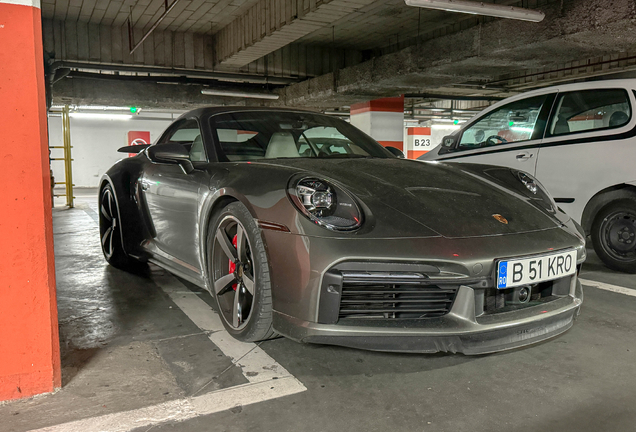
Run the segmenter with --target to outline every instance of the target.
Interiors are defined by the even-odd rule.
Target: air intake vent
[[[372,278],[376,280],[363,281],[361,277],[348,277],[345,273],[343,280],[339,314],[339,319],[354,318],[413,319],[438,317],[446,314],[450,311],[458,289],[458,285],[448,286],[440,286],[420,281],[414,276],[411,281],[402,274],[391,281],[393,275],[386,274],[385,278]]]

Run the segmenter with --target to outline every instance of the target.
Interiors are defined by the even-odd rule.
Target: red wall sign
[[[150,131],[129,131],[127,135],[128,145],[135,145],[150,144],[151,142],[150,135]],[[129,153],[129,156],[135,156],[135,153]]]

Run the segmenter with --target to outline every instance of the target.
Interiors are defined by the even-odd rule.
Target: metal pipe
[[[130,54],[132,54],[158,26],[180,0],[174,0],[172,4],[168,7],[166,9],[164,12],[157,20],[153,25],[144,35],[140,41],[136,44],[133,47],[130,51]],[[167,6],[167,1],[166,4]],[[132,43],[132,38],[131,41]]]
[[[221,90],[244,91],[262,91],[264,86],[263,84],[249,83],[232,83],[206,79],[177,76],[173,77],[159,76],[118,75],[88,72],[72,71],[68,76],[72,78],[78,78],[94,80],[102,80],[122,82],[140,82],[151,83],[159,85],[195,85],[217,88]],[[279,85],[269,85],[268,87],[271,89],[282,87]]]
[[[63,135],[64,147],[64,154],[65,176],[67,205],[70,209],[74,207],[73,185],[72,172],[71,143],[70,126],[69,105],[65,105],[62,112]]]
[[[504,97],[490,96],[467,96],[447,94],[422,93],[420,94],[405,94],[404,97],[407,98],[437,99],[458,100],[481,101],[499,101],[505,99]]]
[[[230,97],[249,98],[264,99],[275,100],[279,99],[279,95],[273,93],[251,92],[243,91],[225,90],[221,90],[205,89],[201,90],[201,94],[207,95],[220,96]]]
[[[132,28],[132,15],[129,15],[129,17],[127,21],[127,27],[129,39],[129,49],[132,54],[134,36]]]
[[[154,66],[139,66],[83,61],[84,62],[64,60],[55,62],[51,67],[54,70],[60,68],[66,68],[83,69],[99,71],[110,71],[155,74],[162,74],[168,76],[184,76],[211,79],[215,79],[223,81],[241,82],[264,83],[285,85],[298,82],[300,78],[292,77],[274,77],[262,75],[216,72],[200,70]]]
[[[537,76],[544,75],[549,75],[555,73],[570,71],[578,69],[587,69],[587,68],[605,65],[609,63],[614,63],[630,61],[636,59],[635,55],[625,57],[588,63],[569,67],[565,67],[538,72],[525,74],[504,79],[493,80],[483,84],[482,87],[487,87],[495,83],[503,83]],[[576,80],[577,76],[573,75],[567,78]],[[622,71],[622,69],[618,70],[612,71],[610,73],[614,73]],[[595,71],[596,73],[600,73],[600,71]]]
[[[545,18],[545,14],[541,11],[502,5],[466,0],[405,0],[405,4],[409,6],[471,14],[489,16],[535,22],[540,22]]]

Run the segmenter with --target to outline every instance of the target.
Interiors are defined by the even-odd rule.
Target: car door
[[[633,163],[636,158],[636,144],[628,132],[635,130],[636,122],[633,113],[633,107],[636,102],[633,91],[622,88],[597,88],[563,92],[557,95],[538,158],[536,176],[548,190],[563,210],[580,223],[583,211],[588,201],[598,192],[612,186],[636,180],[636,171]]]
[[[472,122],[458,134],[454,147],[444,153],[440,152],[439,160],[489,164],[509,167],[525,171],[534,174],[539,146],[541,142],[547,118],[554,98],[554,94],[543,94],[513,101],[486,113]]]
[[[144,170],[140,184],[155,235],[153,253],[195,273],[200,275],[202,266],[199,257],[199,240],[198,219],[200,195],[206,192],[209,181],[209,173],[203,169],[207,164],[207,157],[199,124],[195,118],[181,120],[168,129],[156,145],[179,144],[189,149],[190,159],[196,169],[188,174],[179,164],[154,161]]]

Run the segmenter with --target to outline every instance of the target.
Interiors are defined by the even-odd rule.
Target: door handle
[[[523,152],[516,155],[516,159],[524,161],[529,159],[533,157],[534,155],[531,153],[525,152]]]
[[[147,191],[149,189],[149,185],[146,182],[142,181],[141,183],[141,187],[142,191]]]

